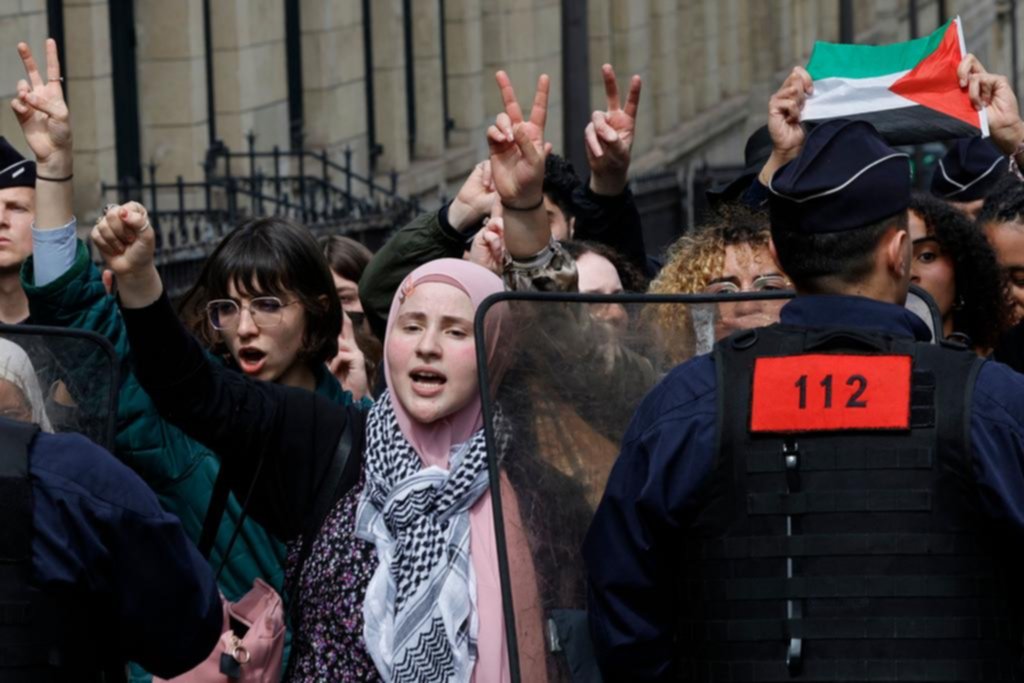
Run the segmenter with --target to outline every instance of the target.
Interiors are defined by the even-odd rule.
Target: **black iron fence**
[[[373,248],[382,244],[388,233],[420,211],[419,200],[398,195],[398,173],[390,173],[388,187],[354,171],[352,150],[342,150],[340,163],[327,151],[283,150],[276,146],[268,151],[257,151],[255,134],[248,134],[246,151],[236,152],[222,145],[209,150],[203,165],[203,180],[187,181],[180,175],[172,182],[157,182],[157,164],[147,165],[148,182],[125,181],[101,186],[105,201],[139,201],[146,205],[157,239],[157,260],[170,294],[178,295],[191,284],[205,258],[227,232],[247,218],[270,215],[286,217],[308,226],[315,234],[346,233]]]

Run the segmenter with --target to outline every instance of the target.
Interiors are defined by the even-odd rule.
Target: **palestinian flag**
[[[958,16],[928,36],[905,42],[879,46],[873,46],[816,42],[807,69],[814,81],[814,91],[805,104],[802,120],[812,122],[841,118],[865,120],[874,125],[891,145],[914,144],[944,139],[988,136],[988,126],[986,113],[975,110],[965,90],[960,89],[956,70],[966,51],[960,20]]]

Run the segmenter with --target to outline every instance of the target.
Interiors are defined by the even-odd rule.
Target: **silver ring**
[[[151,225],[147,217],[146,223],[138,230],[138,234],[139,233],[143,232],[151,227]]]

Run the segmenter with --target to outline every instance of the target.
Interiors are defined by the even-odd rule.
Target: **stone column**
[[[413,50],[413,87],[415,94],[415,109],[416,135],[414,154],[418,160],[443,156],[445,147],[444,135],[445,127],[440,42],[440,16],[438,0],[414,0],[412,4]]]
[[[482,159],[486,156],[487,150],[485,135],[489,112],[485,111],[483,90],[491,86],[493,76],[484,70],[483,55],[484,51],[481,0],[446,0],[447,58],[449,115],[455,125],[450,132],[450,147],[469,146],[475,150],[474,157]]]
[[[651,35],[651,65],[648,73],[644,74],[646,83],[646,93],[642,93],[642,106],[650,107],[653,114],[655,133],[659,135],[671,132],[675,127],[679,119],[680,98],[676,72],[678,61],[677,52],[685,47],[679,43],[679,10],[677,0],[653,0],[650,29]],[[624,73],[619,76],[624,83],[628,83],[629,74]]]
[[[306,147],[326,149],[338,163],[343,163],[345,147],[353,150],[353,163],[358,172],[365,174],[369,168],[367,138],[365,65],[363,34],[363,20],[360,0],[302,0],[300,10]]]
[[[373,0],[371,14],[373,42],[376,127],[378,142],[384,150],[378,161],[378,170],[384,172],[393,170],[402,171],[408,168],[410,159],[407,120],[405,81],[405,57],[403,43],[402,10],[401,0]]]
[[[69,105],[71,110],[75,150],[75,211],[85,224],[98,213],[102,205],[100,186],[103,180],[115,181],[116,177],[116,159],[113,117],[110,112],[116,104],[112,91],[110,63],[110,43],[108,6],[106,0],[80,0],[74,3],[64,2],[64,21],[69,30],[65,31],[65,54],[61,58],[68,66]],[[31,43],[41,69],[45,68],[45,54],[42,40],[36,39]],[[13,51],[3,61],[9,60],[20,69],[22,65]],[[34,0],[31,4],[45,5]]]
[[[283,3],[279,0],[221,0],[211,3],[216,93],[217,130],[220,138],[233,150],[245,149],[245,135],[251,131],[256,134],[258,148],[267,149],[276,144],[286,147],[289,143],[289,135]]]
[[[141,161],[144,167],[151,162],[157,164],[157,177],[160,182],[171,182],[180,174],[190,181],[202,177],[202,165],[208,145],[205,57],[201,0],[182,0],[177,3],[169,3],[164,0],[136,0],[137,68],[139,100]],[[218,82],[218,93],[223,91]]]

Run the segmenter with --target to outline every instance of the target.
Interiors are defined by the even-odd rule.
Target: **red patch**
[[[782,433],[857,430],[906,430],[910,428],[910,409],[912,357],[900,355],[861,355],[810,354],[784,357],[763,357],[755,360],[752,389],[750,430],[754,433]]]
[[[981,125],[979,112],[972,105],[966,90],[960,88],[957,73],[957,68],[961,60],[961,51],[956,21],[950,23],[940,44],[934,52],[923,60],[912,70],[889,87],[891,91],[916,103],[960,120],[980,129]]]

